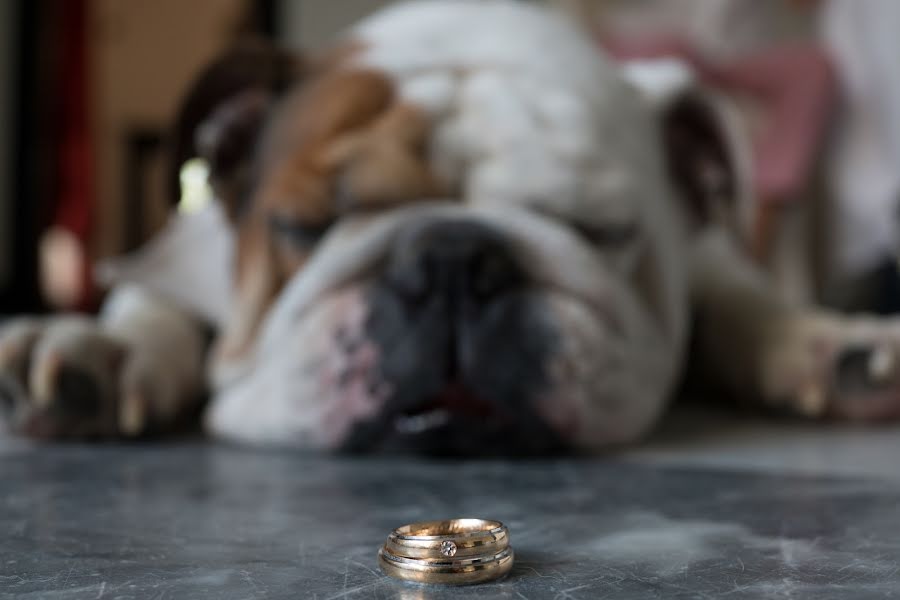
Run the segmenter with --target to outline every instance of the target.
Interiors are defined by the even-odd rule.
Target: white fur
[[[634,221],[634,182],[629,181],[627,163],[646,148],[633,146],[634,120],[620,113],[637,100],[613,67],[604,60],[593,43],[561,15],[545,8],[512,1],[483,2],[459,0],[402,3],[363,22],[350,32],[369,48],[358,61],[393,75],[406,98],[429,111],[434,121],[432,156],[441,171],[461,183],[469,201],[524,204],[594,218],[600,223]],[[585,211],[584,203],[597,204]]]
[[[654,105],[661,106],[673,101],[679,96],[695,89],[697,82],[693,70],[683,61],[672,58],[628,61],[622,65],[623,75],[633,84],[637,86]]]
[[[105,261],[98,270],[98,278],[104,286],[138,284],[209,323],[221,326],[230,310],[233,295],[232,284],[232,263],[234,235],[218,202],[211,202],[195,213],[176,213],[167,225],[147,245],[131,255]]]

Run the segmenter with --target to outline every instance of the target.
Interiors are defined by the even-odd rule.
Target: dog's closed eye
[[[535,207],[535,211],[543,217],[559,222],[572,229],[593,246],[602,249],[616,249],[624,247],[635,239],[638,234],[638,227],[636,223],[629,221],[618,223],[611,222],[603,223],[590,223],[583,220],[574,220],[555,212]]]
[[[324,236],[333,224],[333,220],[314,223],[308,223],[282,216],[274,215],[269,217],[268,224],[270,230],[275,237],[290,244],[300,250],[307,251],[317,244]]]
[[[573,223],[572,226],[579,234],[593,245],[602,248],[608,248],[612,249],[622,247],[634,240],[637,236],[638,229],[636,224],[632,223],[612,224],[603,224],[603,225],[583,223]]]

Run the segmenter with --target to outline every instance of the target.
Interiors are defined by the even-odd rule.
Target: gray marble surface
[[[457,462],[388,458],[329,458],[239,449],[198,442],[159,445],[43,446],[0,442],[0,598],[402,598],[741,598],[766,597],[818,598],[887,597],[900,592],[900,481],[873,475],[802,473],[794,469],[730,467],[693,461],[690,450],[678,465],[663,440],[633,453],[603,458],[515,462]],[[519,558],[512,574],[504,581],[466,588],[434,588],[401,583],[384,577],[376,566],[375,551],[389,530],[408,521],[454,516],[483,516],[506,521]]]

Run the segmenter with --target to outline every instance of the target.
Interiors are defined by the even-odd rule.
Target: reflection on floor
[[[250,451],[199,443],[152,446],[33,446],[20,442],[0,442],[0,598],[430,598],[748,598],[781,596],[819,598],[884,597],[900,587],[900,429],[868,430],[728,419],[680,413],[646,446],[604,458],[517,462],[315,458],[288,453]],[[392,527],[411,521],[462,515],[498,518],[508,523],[519,560],[506,581],[463,589],[442,589],[400,584],[379,574],[374,551]]]

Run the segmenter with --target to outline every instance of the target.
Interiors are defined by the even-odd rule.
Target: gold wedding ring
[[[514,553],[509,544],[508,529],[499,521],[465,518],[440,521],[421,522],[399,527],[392,532],[378,554],[380,566],[386,574],[401,579],[415,582],[459,585],[485,582],[499,578],[507,574],[513,566]]]

